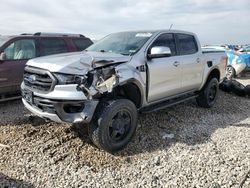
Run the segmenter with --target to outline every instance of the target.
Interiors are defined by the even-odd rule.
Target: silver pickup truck
[[[138,112],[149,112],[162,109],[189,99],[196,98],[197,104],[202,107],[209,108],[215,104],[218,92],[218,85],[225,75],[227,64],[227,59],[225,53],[220,51],[202,51],[198,40],[195,34],[189,32],[169,30],[158,30],[156,31],[136,31],[115,33],[107,36],[82,52],[62,54],[43,57],[30,60],[26,65],[24,73],[24,79],[21,86],[22,90],[22,100],[26,108],[36,115],[57,122],[82,123],[87,124],[90,138],[96,146],[110,152],[118,151],[125,147],[131,139],[136,129]]]

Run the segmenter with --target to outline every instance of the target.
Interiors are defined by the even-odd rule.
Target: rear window
[[[179,51],[180,55],[184,55],[193,54],[197,52],[198,50],[197,44],[195,39],[194,36],[186,34],[176,34],[177,36],[178,43],[179,47]]]
[[[93,44],[91,40],[87,39],[82,39],[78,38],[80,39],[73,39],[73,41],[78,51],[82,51],[86,49],[88,47]]]
[[[64,53],[68,52],[67,46],[64,40],[62,39],[41,39],[40,42],[40,56],[43,56],[55,54]]]

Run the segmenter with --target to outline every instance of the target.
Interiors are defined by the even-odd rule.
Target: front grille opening
[[[27,67],[29,68],[25,68],[24,73],[24,84],[29,87],[35,90],[37,90],[41,91],[46,92],[51,90],[54,84],[54,79],[50,73],[48,73],[48,71],[40,69],[38,71],[35,69],[31,68]]]
[[[38,108],[44,112],[49,112],[47,113],[55,114],[56,112],[54,105],[51,101],[43,99],[36,97],[34,99],[34,105]]]
[[[56,114],[54,107],[50,107],[38,105],[38,108],[42,110],[44,112],[46,112],[52,114]]]
[[[84,107],[84,103],[79,103],[81,104],[65,104],[63,107],[64,111],[67,113],[79,113],[83,111]]]

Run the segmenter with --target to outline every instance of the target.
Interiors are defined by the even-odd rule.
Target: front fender
[[[126,64],[123,64],[116,67],[116,72],[119,79],[119,83],[116,85],[120,86],[124,85],[128,83],[132,83],[136,85],[139,89],[142,96],[141,97],[142,101],[141,102],[142,105],[146,103],[145,92],[146,94],[146,82],[143,78],[142,73],[139,71],[134,67]]]

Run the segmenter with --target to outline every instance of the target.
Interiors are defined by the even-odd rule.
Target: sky
[[[193,32],[197,34],[202,44],[250,44],[250,0],[236,0],[231,2],[227,0],[153,0],[91,0],[93,1],[80,0],[1,0],[0,7],[0,34],[5,35],[25,33],[46,32],[69,33],[80,33],[93,39],[99,39],[108,34],[120,31],[135,30],[169,29],[171,24],[173,24],[172,29],[184,30]]]

